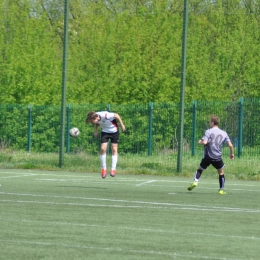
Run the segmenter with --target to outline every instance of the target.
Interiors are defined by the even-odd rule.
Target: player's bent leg
[[[201,167],[194,173],[194,181],[197,182],[198,182],[202,174],[203,170]]]
[[[196,187],[197,187],[198,183],[199,180],[204,169],[203,170],[200,166],[199,168],[194,174],[194,181],[188,188],[189,192],[190,191]]]

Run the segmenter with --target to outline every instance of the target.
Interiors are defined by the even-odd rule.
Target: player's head
[[[215,116],[216,115],[211,115],[210,119],[210,123],[214,123],[212,124],[218,126],[220,122],[220,121],[219,117]]]
[[[94,112],[95,111],[92,111],[88,112],[86,120],[86,123],[90,123],[94,124],[98,122],[96,121],[99,121],[99,115]]]

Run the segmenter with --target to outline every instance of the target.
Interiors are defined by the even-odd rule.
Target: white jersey
[[[102,131],[102,132],[109,133],[116,133],[118,130],[118,125],[113,113],[106,111],[102,111],[100,112],[96,112],[100,117],[101,119],[96,123],[101,127]]]
[[[214,127],[207,130],[202,138],[202,140],[206,140],[208,142],[206,146],[205,144],[205,154],[203,155],[207,155],[213,159],[220,159],[222,155],[222,146],[225,142],[226,143],[230,142],[230,139],[227,133],[219,128],[216,128]]]

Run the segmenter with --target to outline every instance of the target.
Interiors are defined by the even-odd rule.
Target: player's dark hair
[[[218,125],[220,122],[220,121],[219,117],[215,116],[216,115],[211,115],[210,120],[210,121],[214,123],[214,125]]]
[[[89,111],[91,112],[88,112],[86,120],[86,123],[89,123],[96,119],[98,116],[94,111]]]

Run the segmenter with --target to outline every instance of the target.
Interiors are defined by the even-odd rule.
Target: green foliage
[[[12,160],[12,156],[5,151],[1,150],[0,151],[0,162],[2,163],[3,162],[7,162],[8,163]]]
[[[10,145],[10,143],[11,142],[7,141],[1,137],[0,140],[0,151],[2,151],[8,149]]]
[[[27,144],[27,106],[23,105],[0,105],[1,114],[0,115],[1,120],[0,121],[0,136],[3,141],[4,139],[6,143],[7,141],[13,149],[25,149]]]
[[[182,45],[183,3],[179,1],[156,0],[148,1],[83,1],[70,1],[68,66],[67,77],[67,103],[80,104],[100,104],[104,103],[119,104],[135,104],[153,102],[179,102],[180,70]],[[189,0],[186,87],[185,93],[187,102],[194,100],[236,100],[240,97],[260,97],[258,77],[260,73],[259,56],[260,21],[258,17],[260,10],[258,1],[205,1]],[[61,98],[63,31],[64,0],[48,2],[24,0],[10,1],[0,0],[0,14],[1,18],[0,31],[0,104],[18,104],[59,105]]]
[[[1,72],[0,81],[0,88],[1,92],[0,103],[46,104],[57,103],[56,99],[59,97],[60,93],[59,89],[61,61],[60,58],[60,48],[57,48],[61,41],[57,38],[54,28],[52,28],[45,15],[34,17],[29,15],[30,7],[29,1],[16,2],[2,1],[5,3],[1,7],[1,18],[4,22],[1,27],[1,38],[0,49],[3,54],[0,59],[0,68]]]

